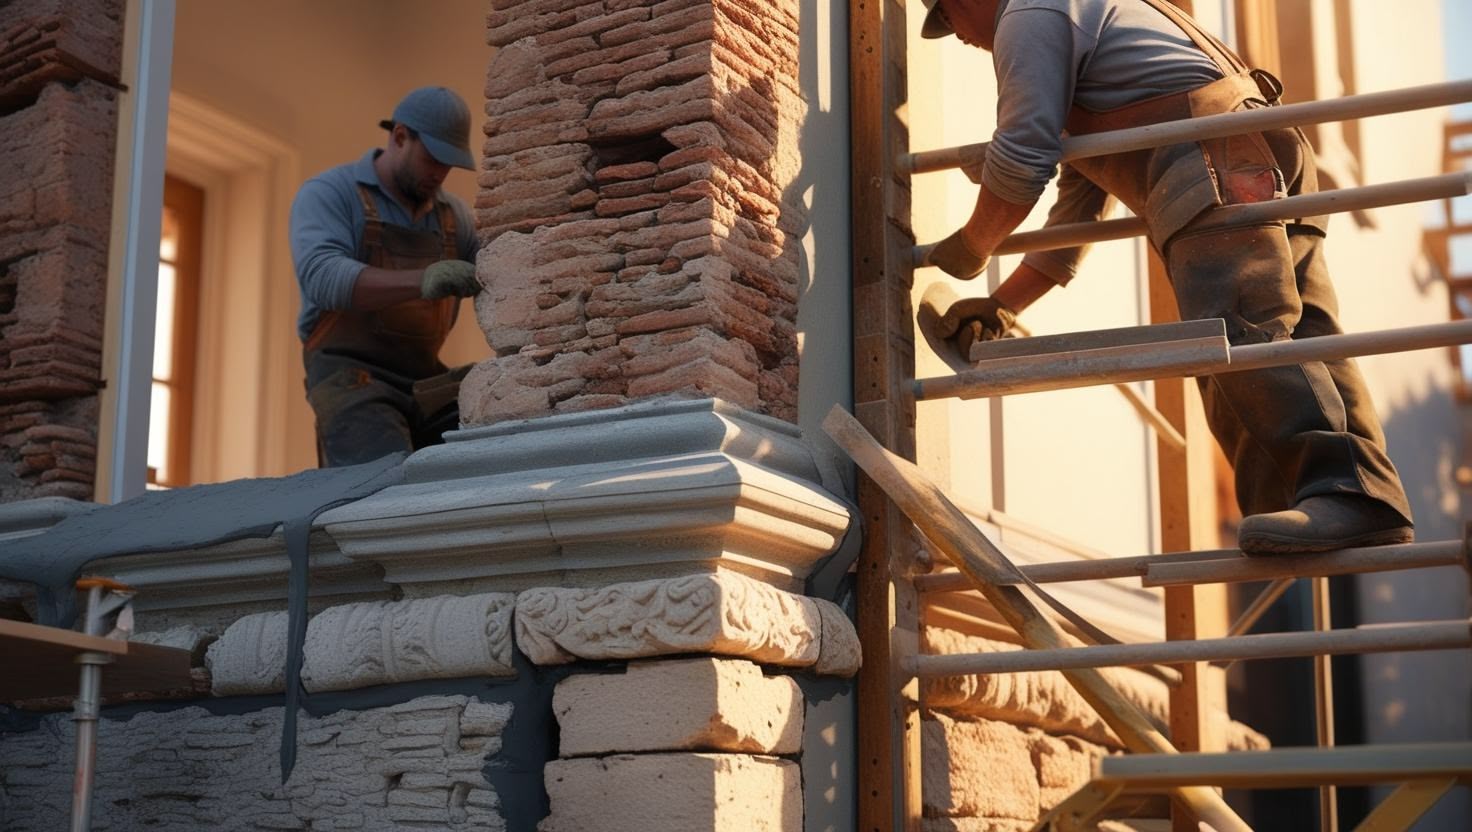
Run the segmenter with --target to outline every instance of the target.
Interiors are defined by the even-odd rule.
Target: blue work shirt
[[[357,190],[360,183],[368,187],[382,222],[440,233],[439,211],[431,210],[417,220],[383,190],[372,163],[381,150],[376,148],[354,162],[330,169],[304,183],[294,199],[289,219],[290,243],[301,296],[301,309],[298,321],[298,334],[305,342],[323,311],[348,309],[357,278],[367,264],[357,259],[363,236],[365,214]],[[435,201],[450,203],[456,218],[457,253],[463,259],[474,262],[479,245],[471,213],[460,200],[440,189]]]

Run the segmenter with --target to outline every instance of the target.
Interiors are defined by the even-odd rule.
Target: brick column
[[[31,0],[0,5],[0,502],[47,496],[91,498],[94,481],[101,358],[122,31],[122,0]]]
[[[792,189],[799,167],[796,138],[806,109],[798,91],[798,7],[795,0],[492,0],[488,40],[500,49],[487,74],[487,130],[476,217],[485,241],[478,272],[487,290],[476,300],[479,321],[497,355],[476,368],[462,386],[461,417],[467,426],[552,413],[612,407],[655,396],[717,397],[758,412],[796,420],[798,245],[806,215]]]

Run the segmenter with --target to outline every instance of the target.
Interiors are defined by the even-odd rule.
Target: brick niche
[[[47,496],[92,497],[94,479],[107,263],[122,32],[122,0],[31,0],[0,4],[0,502]]]
[[[488,71],[486,140],[475,211],[484,246],[477,269],[487,290],[477,298],[477,317],[496,356],[476,367],[462,387],[461,414],[466,427],[553,413],[613,407],[652,397],[715,397],[793,422],[797,414],[797,348],[798,246],[807,217],[793,186],[799,169],[798,132],[806,110],[798,89],[798,2],[784,0],[492,0],[488,42],[500,48]]]

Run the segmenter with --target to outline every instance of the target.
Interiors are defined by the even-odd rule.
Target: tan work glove
[[[988,341],[1013,336],[1012,330],[1017,320],[1016,313],[991,297],[958,299],[937,321],[935,333],[940,339],[953,341],[963,359],[969,362],[972,345],[978,341]]]
[[[963,235],[963,231],[957,231],[939,242],[931,249],[923,265],[938,267],[953,277],[964,280],[971,280],[985,270],[990,258],[988,254],[979,254],[973,250]]]
[[[421,295],[423,299],[431,300],[447,297],[470,297],[479,293],[481,287],[476,277],[476,268],[474,264],[463,260],[442,260],[432,264],[425,269],[421,284]]]

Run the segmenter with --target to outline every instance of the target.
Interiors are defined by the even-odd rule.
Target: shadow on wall
[[[1466,519],[1454,478],[1455,469],[1464,452],[1458,433],[1458,404],[1448,389],[1434,385],[1430,378],[1420,387],[1428,392],[1410,396],[1405,403],[1391,406],[1382,419],[1390,455],[1402,477],[1415,517],[1417,541],[1425,541],[1460,538],[1462,524]]]

